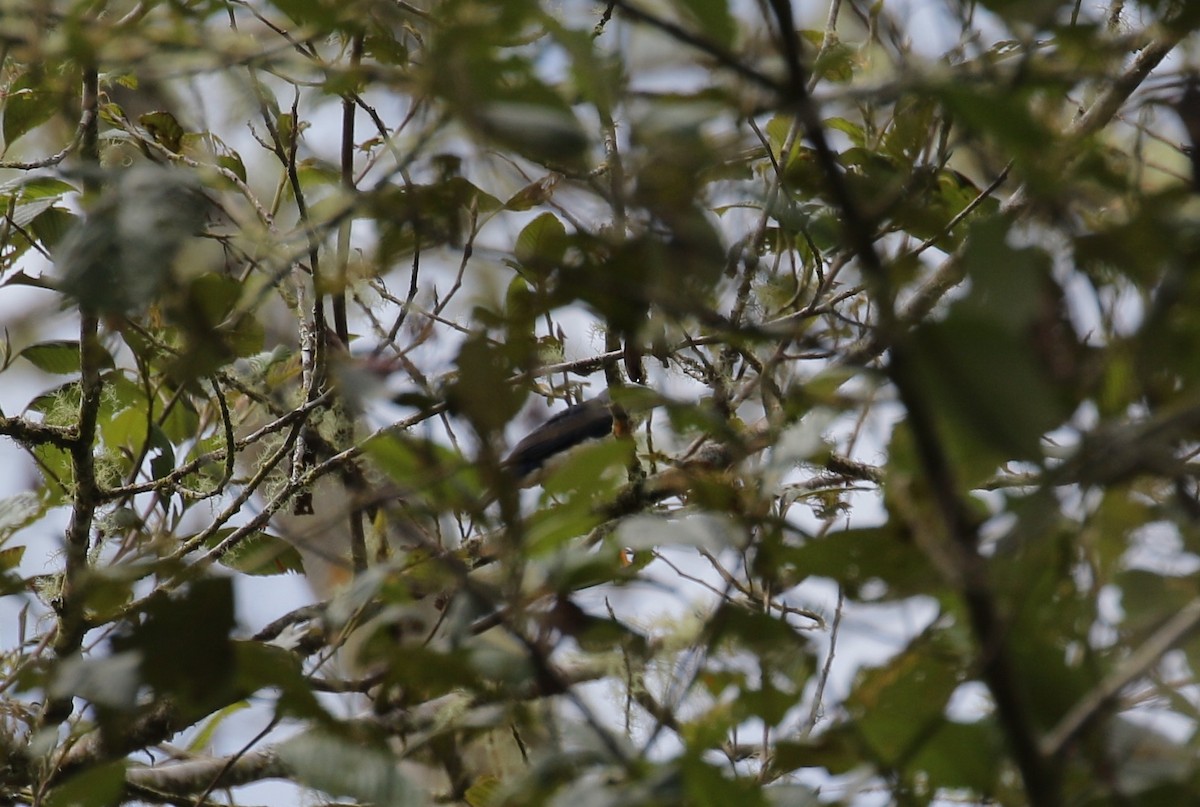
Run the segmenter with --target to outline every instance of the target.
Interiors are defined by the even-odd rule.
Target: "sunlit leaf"
[[[209,749],[217,732],[225,723],[227,719],[249,708],[249,704],[243,701],[239,701],[220,710],[207,720],[189,741],[186,747],[191,753],[204,753]]]
[[[263,576],[290,573],[303,573],[303,566],[300,554],[295,547],[281,539],[260,531],[247,534],[235,545],[221,556],[220,561],[223,566],[253,576]],[[233,528],[224,528],[215,532],[206,545],[210,547],[218,545],[233,532]]]
[[[10,572],[16,569],[19,565],[24,556],[26,546],[16,546],[0,549],[0,573]],[[5,587],[5,593],[9,593],[7,584]]]
[[[168,150],[177,154],[180,150],[185,131],[173,114],[161,110],[141,115],[137,122],[148,131],[152,138]]]

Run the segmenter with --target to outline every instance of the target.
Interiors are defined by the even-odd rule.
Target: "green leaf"
[[[886,589],[874,595],[882,599],[896,599],[929,592],[930,581],[937,579],[937,572],[924,553],[904,531],[902,522],[894,519],[881,526],[837,531],[808,541],[800,547],[782,549],[780,560],[786,564],[784,570],[798,575],[826,577],[841,583],[852,597],[858,597],[866,584],[874,581],[886,584]]]
[[[80,364],[79,341],[57,340],[32,345],[21,351],[18,355],[26,359],[39,369],[45,372],[61,375],[73,374],[80,372]]]
[[[68,194],[78,193],[78,188],[62,180],[49,176],[44,176],[23,177],[4,183],[0,187],[0,196],[15,196],[22,203],[37,201],[51,200],[55,201]]]
[[[561,263],[567,244],[565,227],[559,219],[551,213],[547,212],[540,215],[522,229],[514,246],[514,257],[524,265],[532,268],[549,269]]]
[[[737,33],[737,25],[729,10],[727,0],[674,0],[673,4],[685,15],[694,20],[705,36],[723,48],[730,48],[734,43]]]
[[[910,776],[919,776],[929,782],[931,790],[940,788],[969,789],[980,795],[994,793],[1003,768],[996,762],[1004,757],[1005,749],[1004,736],[994,722],[990,719],[971,723],[945,722],[923,743],[906,768]]]
[[[61,100],[57,94],[46,90],[43,81],[27,72],[21,74],[10,83],[4,94],[2,133],[5,147],[10,147],[23,136],[47,121],[58,111]]]
[[[453,176],[429,185],[386,186],[362,199],[381,228],[379,260],[389,262],[396,256],[407,256],[416,248],[428,249],[445,243],[460,244],[469,213],[485,214],[502,208],[501,202],[460,176]]]
[[[30,224],[29,229],[38,240],[48,249],[55,250],[66,235],[78,222],[78,217],[67,210],[57,206],[52,206],[36,216]]]
[[[434,501],[452,509],[467,508],[478,501],[484,489],[477,469],[452,449],[438,443],[400,435],[382,434],[371,438],[366,445],[367,452],[388,477],[402,487],[424,490]]]
[[[73,467],[70,453],[64,449],[48,444],[41,444],[33,448],[31,452],[38,464],[44,483],[43,491],[47,498],[48,506],[63,504],[67,499],[67,487],[73,475]]]
[[[228,718],[249,708],[250,704],[245,701],[238,701],[218,711],[208,719],[187,743],[186,750],[193,753],[204,753],[209,749],[217,731]]]
[[[279,646],[250,641],[234,641],[233,645],[236,673],[236,689],[247,696],[267,688],[280,692],[278,703],[280,711],[297,718],[328,719],[328,714],[320,705],[296,654]]]
[[[693,805],[697,807],[727,807],[732,804],[741,807],[762,807],[766,804],[764,789],[758,786],[753,778],[741,778],[725,774],[720,768],[703,760],[698,755],[687,755],[679,761],[679,780],[686,798],[665,800],[657,803],[673,803]]]
[[[539,555],[532,545],[529,553],[531,570],[544,577],[546,589],[561,592],[573,592],[601,585],[627,583],[636,576],[637,566],[629,563],[626,553],[614,542],[607,542],[598,550],[576,541],[564,540],[555,536],[544,542],[546,546],[552,547],[555,551]],[[576,520],[574,535],[580,535],[591,529],[597,522],[589,520],[589,514],[576,512],[573,516]],[[547,510],[543,509],[531,519],[529,538],[531,544],[540,538],[533,535],[535,525],[531,522]],[[543,530],[542,537],[547,536],[549,530]],[[560,542],[555,545],[556,537]]]
[[[525,528],[525,538],[528,551],[531,556],[536,557],[545,553],[567,548],[567,542],[586,534],[600,524],[602,519],[588,507],[582,506],[577,502],[569,502],[569,504],[543,507],[531,515]]]
[[[459,374],[446,389],[446,397],[453,411],[466,417],[479,434],[487,435],[499,432],[520,410],[526,396],[525,388],[515,388],[508,382],[516,369],[514,353],[522,348],[518,345],[495,345],[480,332],[464,341],[456,361]]]
[[[154,140],[173,153],[179,153],[185,131],[173,114],[167,111],[160,110],[140,115],[137,122],[145,128]]]
[[[807,640],[790,625],[787,620],[739,605],[726,604],[721,606],[708,622],[714,648],[723,644],[746,649],[765,659],[780,670],[790,669],[801,670],[807,669],[812,655]]]
[[[542,482],[543,489],[550,495],[565,496],[576,493],[581,494],[589,501],[603,498],[622,481],[623,472],[632,457],[634,446],[632,440],[607,439],[585,444],[567,452],[560,462],[549,468]]]
[[[240,299],[244,287],[234,278],[209,272],[194,278],[191,283],[191,294],[196,304],[203,313],[208,323],[216,325],[226,318]]]
[[[0,500],[0,544],[4,543],[16,532],[34,522],[46,512],[47,505],[37,493],[26,491]],[[12,568],[5,566],[0,566],[0,568]]]
[[[946,721],[944,710],[952,693],[965,678],[953,644],[944,632],[934,632],[917,638],[899,655],[886,664],[867,671],[861,678],[847,700],[847,706],[855,720],[855,724],[878,758],[885,764],[894,765],[921,749]]]
[[[937,104],[932,99],[925,97],[918,98],[908,97],[898,101],[892,123],[885,134],[881,146],[881,151],[906,166],[911,166],[927,146],[930,140],[938,130],[936,123]]]
[[[954,303],[945,319],[920,325],[907,352],[924,397],[952,428],[950,439],[958,444],[955,455],[976,466],[975,473],[988,474],[990,466],[1009,459],[1040,459],[1040,438],[1069,414],[1069,397],[1055,388],[1056,368],[1073,349],[1069,325],[1056,326],[1054,286],[1049,274],[1049,257],[1039,248],[1014,249],[1007,244],[1008,224],[1003,218],[980,221],[971,228],[964,261],[971,284],[968,294]]]
[[[485,775],[477,778],[463,795],[464,801],[471,807],[484,807],[496,803],[500,803],[503,782],[495,776]]]
[[[245,166],[239,154],[235,152],[218,155],[216,158],[217,165],[231,172],[243,182],[247,181],[247,174]]]
[[[839,40],[835,34],[831,42],[825,43],[825,31],[805,30],[800,32],[817,58],[810,69],[810,74],[813,78],[844,82],[853,78],[857,50]]]
[[[294,546],[281,539],[260,531],[245,536],[232,548],[225,552],[219,561],[223,566],[253,576],[268,576],[289,573],[304,573],[301,556]],[[235,528],[223,528],[215,533],[205,544],[210,548],[216,546],[233,532]]]
[[[391,752],[362,744],[362,740],[342,737],[325,730],[311,730],[302,733],[281,744],[278,749],[279,759],[293,772],[299,782],[336,797],[349,797],[381,807],[402,807],[427,804],[426,794],[406,778],[400,768],[399,759]]]
[[[150,462],[151,474],[153,479],[161,479],[171,473],[175,465],[175,457],[174,448],[163,429],[156,423],[151,423],[148,437],[151,449],[156,451]]]
[[[126,408],[105,419],[100,428],[106,444],[115,447],[121,447],[136,453],[141,449],[147,438],[149,424],[144,405]]]
[[[729,702],[719,702],[683,722],[680,727],[680,738],[693,753],[719,748],[728,741],[730,731],[734,730],[740,721],[744,719],[744,713]]]
[[[61,375],[67,375],[79,372],[80,366],[79,343],[73,340],[54,340],[29,346],[18,354],[45,372]],[[112,355],[102,346],[97,344],[95,357],[101,369],[113,369],[115,365]]]
[[[134,627],[128,636],[113,638],[112,644],[115,651],[136,651],[141,657],[140,669],[143,679],[160,694],[174,697],[185,707],[201,709],[220,705],[217,700],[230,694],[235,670],[233,651],[229,636],[235,624],[232,581],[228,578],[209,578],[192,581],[178,596],[156,600],[147,607],[145,620]]]
[[[862,147],[866,146],[866,135],[861,124],[842,117],[831,117],[824,121],[826,127],[832,130],[839,131],[846,135],[854,146]],[[776,131],[781,127],[790,128],[792,120],[789,116],[780,118],[773,118],[769,125],[774,123]],[[777,149],[783,144],[781,140]],[[777,124],[777,120],[782,121]]]
[[[958,82],[948,82],[938,89],[939,96],[956,118],[971,130],[985,134],[993,139],[1005,150],[1025,159],[1048,156],[1050,146],[1056,142],[1055,134],[1033,115],[1032,91],[996,87],[968,86]]]
[[[394,66],[401,65],[405,66],[409,65],[410,51],[405,42],[396,36],[394,31],[382,25],[372,26],[364,39],[364,54],[379,63]]]
[[[1041,436],[1062,422],[1066,414],[1056,398],[1055,389],[1044,376],[1025,338],[983,321],[954,318],[920,327],[914,345],[921,385],[935,410],[954,420],[957,428],[950,437],[961,445],[958,455],[966,455],[985,447],[998,452],[978,470],[985,473],[998,462],[1013,459],[1039,459]]]
[[[504,146],[540,163],[570,165],[579,163],[588,144],[587,135],[576,116],[565,106],[530,103],[515,100],[487,103],[478,110],[475,119],[481,132]]]
[[[806,768],[822,768],[835,775],[848,772],[860,766],[863,758],[861,739],[849,724],[841,723],[806,741],[782,740],[774,746],[770,764],[773,771],[790,772]]]
[[[73,776],[63,784],[55,787],[47,793],[41,803],[45,807],[104,807],[120,804],[125,787],[125,776],[126,762],[121,760],[89,766]]]
[[[0,573],[13,571],[18,567],[24,555],[26,546],[17,546],[0,549]],[[10,593],[6,590],[5,593]]]
[[[117,174],[91,213],[63,239],[55,256],[62,278],[61,287],[85,312],[128,315],[141,312],[174,282],[173,261],[183,243],[200,231],[206,218],[208,201],[199,191],[198,179],[188,171],[149,164],[139,164]]]

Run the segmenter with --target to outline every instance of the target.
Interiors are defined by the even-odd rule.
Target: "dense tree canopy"
[[[266,0],[0,0],[0,293],[6,485],[0,504],[0,802],[53,805],[341,802],[509,804],[1183,804],[1200,791],[1197,747],[1200,583],[1200,274],[1197,41],[1200,5],[1186,2],[655,0]],[[504,459],[520,437],[559,409],[609,389],[614,436],[574,453],[530,487]],[[313,583],[312,605],[281,607],[268,592],[301,572]]]

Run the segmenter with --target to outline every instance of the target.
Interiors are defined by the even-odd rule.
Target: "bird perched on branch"
[[[656,393],[643,385],[630,385],[619,388],[616,403],[607,389],[595,397],[573,406],[553,416],[522,438],[503,462],[524,486],[536,484],[547,469],[576,447],[614,435],[622,438],[661,402]]]
[[[529,651],[495,624],[475,632],[476,612],[501,604],[486,599],[495,586],[471,575],[457,553],[438,554],[436,526],[429,513],[407,501],[394,482],[367,456],[356,457],[314,480],[305,490],[307,507],[295,507],[298,494],[272,514],[272,531],[299,552],[309,582],[319,597],[331,599],[322,619],[313,621],[323,642],[340,647],[324,670],[335,669],[350,680],[378,680],[366,694],[375,710],[409,709],[423,697],[422,673],[412,658],[454,653],[456,658],[520,658]],[[429,727],[395,744],[407,778],[455,802],[478,783],[514,782],[530,769],[529,755],[554,741],[554,709],[546,702],[521,703],[519,697],[505,704],[473,704],[450,716],[450,709]],[[650,389],[633,385],[612,389],[554,415],[516,443],[504,462],[515,483],[534,484],[551,465],[579,445],[623,435],[661,401]],[[246,399],[238,432],[244,438],[304,404],[287,380],[294,371],[294,356],[266,356],[260,372],[262,384],[243,383],[244,388],[266,387],[262,394]],[[303,435],[309,468],[364,438],[351,406],[331,406],[311,413]],[[297,475],[288,441],[290,424],[256,439],[240,453],[244,472],[253,479],[267,461],[277,462],[273,475],[260,482],[263,499]],[[378,597],[389,607],[372,611],[370,601]],[[368,563],[386,574],[361,573]],[[355,541],[369,550],[355,558]],[[386,575],[389,594],[380,596]],[[459,598],[453,589],[457,584],[466,595]],[[558,614],[570,605],[558,603]]]

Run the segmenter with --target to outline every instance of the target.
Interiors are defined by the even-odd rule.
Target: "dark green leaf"
[[[53,251],[57,249],[62,240],[78,222],[78,216],[58,206],[53,206],[36,216],[30,224],[30,229],[36,238],[47,248]]]
[[[235,152],[218,155],[215,160],[219,166],[231,172],[243,182],[247,181],[247,175],[245,166],[240,156]]]
[[[894,765],[920,751],[942,728],[946,721],[944,711],[951,695],[965,679],[965,671],[957,650],[944,632],[935,631],[916,639],[906,650],[885,665],[867,671],[859,680],[847,701],[856,726],[871,747],[875,756],[888,765]]]
[[[704,35],[715,44],[723,48],[731,47],[737,36],[737,26],[728,6],[727,0],[674,0],[674,4],[683,13],[694,20]]]
[[[1004,735],[991,719],[973,723],[943,722],[929,738],[925,740],[906,768],[909,775],[922,777],[932,788],[967,789],[981,796],[995,792],[1003,768],[996,763],[1005,756]]]
[[[495,101],[479,109],[476,116],[480,132],[536,161],[553,165],[575,165],[581,161],[584,150],[588,144],[587,137],[578,120],[568,108],[531,103]]]
[[[281,744],[278,749],[279,758],[295,775],[298,781],[334,796],[347,796],[381,807],[403,807],[426,804],[426,795],[403,775],[397,758],[390,752],[364,745],[361,741],[318,730],[311,730],[300,734]]]
[[[908,350],[913,371],[930,406],[953,426],[951,440],[959,443],[958,456],[967,457],[990,448],[995,454],[978,462],[980,471],[1007,459],[1036,459],[1041,457],[1040,437],[1069,415],[1069,401],[1053,383],[1070,372],[1076,343],[1069,325],[1059,317],[1057,292],[1049,276],[1049,257],[1038,248],[1012,249],[1006,242],[1008,228],[1001,219],[990,219],[972,226],[964,260],[971,283],[969,294],[954,303],[944,320],[922,324]]]
[[[216,703],[218,698],[230,696],[234,673],[234,657],[229,635],[235,625],[232,582],[227,577],[193,580],[179,596],[157,599],[148,606],[145,621],[134,627],[128,636],[114,637],[112,646],[119,651],[135,651],[141,658],[142,678],[159,693],[172,696],[185,706],[205,708]]]
[[[840,82],[849,81],[854,75],[855,64],[858,54],[856,49],[838,39],[835,34],[827,43],[825,31],[805,30],[800,32],[816,56],[809,73],[814,77]]]
[[[547,212],[540,215],[522,229],[514,246],[514,256],[520,263],[530,267],[552,267],[561,263],[567,244],[565,228],[561,222],[554,214]]]
[[[864,755],[860,738],[854,731],[853,724],[843,724],[835,726],[806,742],[783,740],[775,745],[771,763],[772,769],[782,772],[788,772],[809,768],[822,768],[834,775],[848,772],[860,766]]]
[[[6,89],[3,98],[3,118],[2,131],[5,147],[10,147],[23,136],[47,121],[60,109],[61,97],[45,88],[45,76],[36,76],[29,72],[25,72],[16,77]]]
[[[154,140],[170,151],[176,153],[180,152],[185,131],[173,114],[167,111],[160,110],[140,115],[137,122],[145,128]]]
[[[54,374],[65,375],[79,372],[80,368],[79,342],[67,340],[40,343],[29,346],[18,354],[43,371]]]
[[[512,353],[517,346],[497,346],[480,334],[475,334],[464,343],[457,358],[458,375],[447,389],[447,399],[455,411],[465,416],[480,434],[490,435],[499,431],[519,412],[525,397],[524,388],[514,388],[509,382],[516,369]]]
[[[92,766],[71,777],[68,781],[50,790],[41,802],[46,807],[108,807],[121,803],[125,787],[125,775],[126,763],[123,759]]]
[[[290,716],[304,718],[322,718],[328,715],[320,705],[311,687],[311,681],[306,677],[296,654],[282,648],[257,642],[240,641],[232,643],[236,662],[236,689],[249,695],[268,688],[279,690],[279,708]]]
[[[91,213],[63,239],[55,256],[62,278],[61,289],[76,299],[83,310],[97,313],[130,314],[142,311],[172,284],[172,262],[183,242],[197,233],[205,220],[207,204],[192,173],[143,163],[119,174]]]
[[[799,575],[827,577],[841,583],[852,596],[858,597],[863,586],[873,581],[884,583],[887,587],[876,595],[886,599],[902,598],[929,591],[930,581],[937,579],[937,572],[925,554],[905,531],[902,522],[894,520],[882,526],[832,532],[825,536],[809,540],[799,547],[781,550],[781,561],[786,562],[788,571]]]
[[[1048,145],[1054,143],[1054,135],[1032,113],[1031,93],[974,87],[948,81],[939,91],[941,99],[958,118],[972,129],[992,137],[1002,146],[1023,157],[1048,156]]]
[[[686,798],[676,801],[670,800],[658,803],[684,803],[698,807],[726,807],[731,804],[743,807],[766,807],[764,788],[756,787],[752,778],[743,779],[728,775],[719,768],[704,761],[698,756],[689,755],[680,760],[679,776]]]
[[[440,504],[455,509],[467,509],[482,496],[483,487],[478,470],[452,449],[432,441],[421,440],[400,435],[384,434],[372,438],[366,445],[367,452],[389,478],[402,487],[419,488]]]

